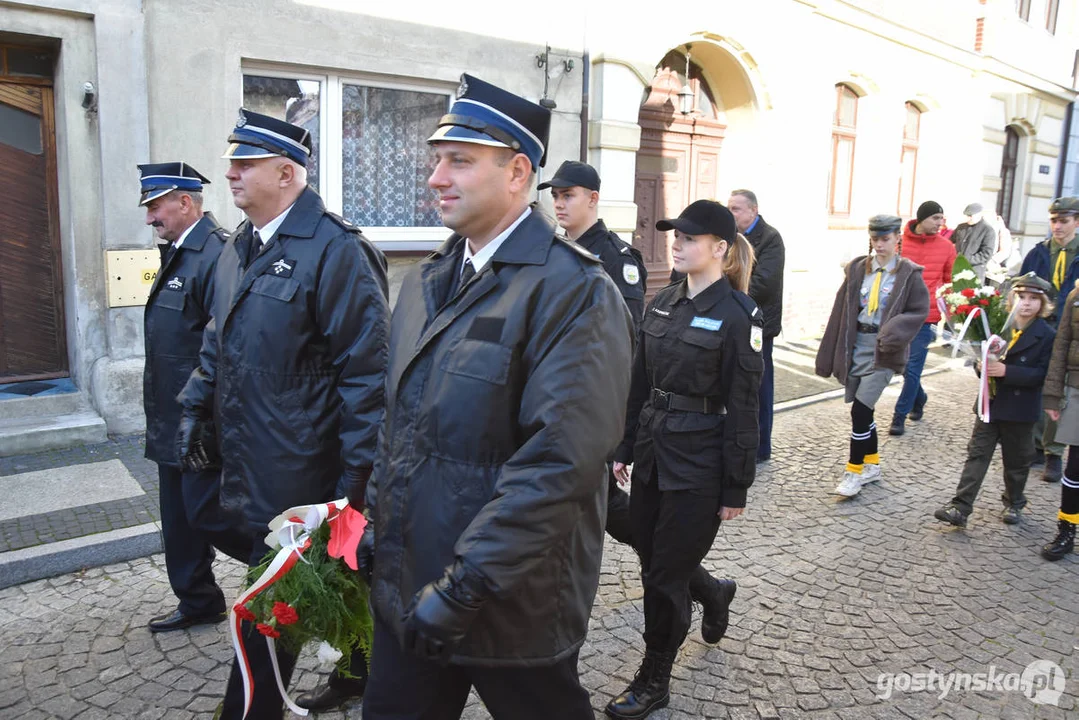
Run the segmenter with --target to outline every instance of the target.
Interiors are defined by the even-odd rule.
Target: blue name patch
[[[698,316],[693,319],[691,323],[691,327],[704,329],[712,331],[718,331],[721,327],[724,321],[705,317]]]

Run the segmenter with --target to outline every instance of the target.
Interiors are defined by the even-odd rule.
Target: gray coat
[[[455,288],[465,240],[457,234],[405,276],[392,319],[386,394],[386,416],[366,504],[376,520],[376,542],[372,604],[376,617],[401,637],[403,613],[416,594],[459,558],[480,575],[489,595],[451,662],[487,666],[552,665],[582,645],[599,579],[607,498],[606,460],[622,436],[630,377],[632,320],[622,297],[595,257],[578,246],[556,238],[554,224],[534,211],[508,236],[486,267],[461,289]]]
[[[971,225],[964,223],[956,227],[951,238],[956,247],[957,254],[962,255],[969,261],[980,282],[984,282],[986,267],[988,262],[996,252],[997,242],[997,235],[995,230],[986,220],[982,219],[978,223]]]
[[[929,307],[929,295],[922,276],[923,268],[904,258],[899,258],[893,290],[887,304],[883,309],[874,358],[875,368],[890,369],[897,373],[903,372],[909,357],[910,344],[924,323]],[[846,269],[844,282],[838,290],[830,317],[816,357],[816,374],[823,377],[833,376],[844,386],[851,365],[857,330],[857,320],[860,310],[860,293],[866,270],[866,255],[850,261]]]

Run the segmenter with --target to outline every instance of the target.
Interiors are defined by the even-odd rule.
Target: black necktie
[[[470,259],[465,261],[461,273],[458,288],[460,290],[466,287],[470,280],[475,276],[476,272]]]
[[[253,258],[257,258],[261,252],[264,246],[264,243],[258,231],[254,231],[253,244],[253,249],[254,253]]]

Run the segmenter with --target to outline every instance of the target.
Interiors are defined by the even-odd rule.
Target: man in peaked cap
[[[203,330],[209,319],[214,296],[213,273],[227,235],[210,213],[202,213],[202,189],[209,181],[186,162],[138,165],[141,176],[141,206],[145,208],[146,224],[155,228],[160,239],[161,265],[151,286],[144,312],[145,363],[143,396],[146,419],[146,457],[158,463],[160,512],[168,578],[179,603],[173,612],[151,619],[150,632],[164,632],[224,620],[225,600],[212,572],[213,543],[235,557],[249,552],[230,530],[231,519],[219,511],[218,500],[218,473],[213,470],[184,474],[174,443],[181,412],[175,393],[198,364]]]
[[[956,227],[950,239],[955,244],[957,255],[963,255],[970,263],[980,283],[984,284],[987,264],[997,250],[997,235],[995,230],[984,217],[984,207],[979,203],[970,203],[964,210],[965,220]]]
[[[1067,296],[1079,280],[1079,237],[1076,232],[1079,227],[1079,197],[1063,197],[1053,200],[1049,208],[1050,237],[1034,246],[1024,258],[1020,273],[1024,275],[1032,272],[1053,285],[1053,292],[1049,295],[1054,301],[1054,311],[1049,321],[1054,327],[1058,324]],[[1034,431],[1036,454],[1035,464],[1045,463],[1041,479],[1047,482],[1060,482],[1063,474],[1063,454],[1066,446],[1055,441],[1056,423],[1043,414],[1039,418]]]
[[[459,717],[473,686],[495,719],[593,719],[588,693],[578,683],[577,661],[598,584],[606,500],[606,460],[620,439],[629,384],[632,320],[619,293],[594,255],[556,236],[554,224],[529,206],[535,169],[545,161],[550,111],[466,74],[463,92],[430,139],[436,162],[428,183],[438,194],[443,221],[455,234],[404,278],[395,310],[387,376],[387,419],[376,467],[367,489],[367,511],[373,524],[360,545],[361,564],[373,570],[374,645],[363,711],[364,720]]]
[[[361,510],[364,487],[374,461],[377,435],[383,418],[383,388],[389,324],[385,259],[352,224],[326,211],[320,196],[305,182],[312,141],[305,129],[268,116],[244,110],[229,140],[227,177],[235,203],[247,216],[225,247],[216,268],[213,319],[205,328],[201,367],[196,368],[181,395],[185,417],[177,440],[184,463],[198,470],[206,460],[197,443],[214,406],[218,409],[223,503],[241,508],[248,533],[255,539],[248,563],[256,567],[268,550],[263,541],[269,520],[292,506],[321,503],[345,496]],[[282,717],[282,707],[267,646],[252,624],[243,623],[254,689],[247,717],[269,720]],[[366,661],[357,653],[351,661],[355,680],[329,684],[297,701],[320,709],[362,692]],[[226,689],[221,718],[239,720],[245,713],[244,688],[235,662]],[[277,646],[277,662],[286,687],[295,665],[296,657]]]

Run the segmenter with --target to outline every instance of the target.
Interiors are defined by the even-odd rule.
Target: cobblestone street
[[[976,388],[970,370],[941,373],[925,380],[930,399],[923,421],[910,424],[903,438],[882,437],[883,480],[849,501],[830,494],[842,474],[849,431],[848,407],[836,399],[785,412],[776,417],[773,460],[760,468],[745,517],[724,525],[705,565],[740,582],[728,635],[717,647],[706,646],[699,638],[699,613],[675,667],[670,708],[653,714],[655,720],[701,718],[1075,718],[1079,688],[1079,556],[1051,564],[1038,557],[1038,549],[1053,536],[1060,487],[1042,483],[1036,470],[1028,483],[1029,504],[1021,526],[1004,526],[999,519],[1000,465],[996,460],[967,529],[957,530],[933,520],[932,511],[951,498],[965,454]],[[151,636],[145,626],[149,618],[173,607],[162,555],[141,559],[0,590],[0,718],[209,718],[221,697],[231,655],[225,624]],[[629,681],[641,658],[642,593],[633,552],[608,540],[600,589],[579,668],[597,711]],[[1020,673],[1034,660],[1052,661],[1063,669],[1069,684],[1057,704],[1034,705],[1020,690],[909,690],[903,673]],[[295,693],[319,682],[312,655],[304,655],[292,686]],[[236,592],[242,574],[239,564],[218,561],[219,577],[229,596]],[[898,387],[892,386],[878,406],[877,423],[887,429]],[[318,717],[335,719],[361,717],[358,705]],[[488,716],[474,697],[465,717]]]

